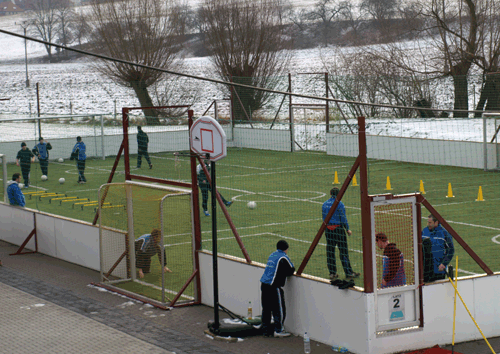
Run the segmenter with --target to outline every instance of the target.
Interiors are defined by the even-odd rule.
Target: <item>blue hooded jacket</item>
[[[78,152],[78,160],[83,161],[81,160],[86,160],[86,147],[82,140],[76,143],[72,151],[72,153]]]
[[[424,228],[422,232],[422,239],[430,238],[431,244],[431,250],[433,261],[434,273],[439,274],[444,274],[445,271],[439,271],[439,265],[442,264],[446,266],[448,265],[453,257],[454,253],[454,248],[453,239],[445,229],[439,224],[437,227],[430,231],[428,227]]]
[[[285,252],[281,250],[277,250],[269,256],[267,264],[263,275],[260,280],[263,284],[272,285],[270,286],[280,287],[284,286],[286,281],[286,277],[293,275],[295,269],[293,264]]]

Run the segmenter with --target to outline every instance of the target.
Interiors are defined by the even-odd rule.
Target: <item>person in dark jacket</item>
[[[142,161],[142,157],[143,155],[148,163],[150,170],[153,166],[150,160],[150,158],[148,152],[148,147],[149,139],[147,134],[143,131],[141,126],[138,126],[137,129],[138,130],[137,137],[138,150],[137,163],[137,168],[141,168]]]
[[[381,284],[381,288],[393,287],[398,286],[406,285],[406,278],[404,264],[404,260],[402,252],[397,248],[395,243],[389,243],[387,236],[383,233],[376,233],[376,242],[378,247],[384,250],[382,279]]]
[[[452,237],[449,234],[440,224],[436,217],[431,214],[428,217],[427,227],[422,230],[423,251],[424,259],[424,282],[431,282],[437,280],[441,280],[446,278],[446,268],[451,261],[454,255],[454,246]]]
[[[86,179],[84,175],[86,160],[86,146],[81,137],[79,136],[76,138],[77,142],[74,147],[71,154],[70,160],[77,160],[78,179],[78,183],[82,184],[86,183]]]
[[[16,165],[21,167],[21,170],[24,181],[24,188],[29,188],[29,183],[31,163],[35,161],[35,156],[27,147],[26,143],[22,141],[21,145],[22,149],[17,153],[16,161]]]
[[[324,221],[327,225],[326,231],[327,249],[327,265],[330,275],[330,280],[334,280],[338,278],[335,255],[335,247],[339,247],[340,259],[347,279],[359,277],[360,273],[354,272],[351,266],[348,251],[346,232],[349,235],[353,234],[349,228],[348,221],[346,217],[345,206],[340,200],[338,205],[330,220],[325,220],[331,208],[334,203],[339,192],[339,188],[332,188],[330,192],[331,196],[322,206],[322,216]]]
[[[162,262],[161,257],[162,247],[163,249],[163,258],[164,272],[172,272],[166,265],[166,253],[164,247],[161,243],[161,231],[156,228],[152,230],[151,234],[145,234],[138,238],[135,242],[136,268],[138,269],[139,278],[144,278],[144,274],[150,273],[151,259],[156,253],[161,266]]]
[[[197,169],[197,177],[198,183],[202,193],[202,206],[205,216],[210,216],[210,215],[207,209],[208,207],[208,192],[211,191],[211,186],[206,176],[201,164],[198,164]],[[219,193],[224,204],[228,207],[234,203],[232,201],[228,201]],[[209,173],[210,173],[210,161],[205,159],[205,164]]]
[[[294,265],[288,256],[288,244],[284,239],[277,242],[277,250],[269,256],[264,273],[260,280],[261,284],[262,323],[262,329],[265,336],[284,337],[290,336],[290,333],[286,332],[283,326],[286,316],[286,311],[283,287],[286,281],[286,277],[293,275],[295,271]],[[274,319],[274,327],[271,326],[271,314]]]
[[[25,198],[20,188],[19,189],[20,175],[19,173],[14,173],[12,179],[12,183],[9,185],[7,189],[7,193],[10,205],[24,207],[25,205]]]
[[[42,174],[43,175],[48,176],[49,153],[49,152],[52,148],[51,144],[47,142],[46,143],[42,136],[39,139],[39,143],[34,147],[32,151],[34,155],[38,157]]]

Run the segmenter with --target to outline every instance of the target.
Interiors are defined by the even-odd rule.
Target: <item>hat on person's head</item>
[[[76,139],[78,142],[82,140],[82,139],[79,135]]]
[[[44,140],[44,138],[42,137],[40,137],[39,140],[40,141]]]
[[[22,142],[21,145],[21,147],[27,146],[25,142]]]
[[[376,236],[376,241],[380,241],[379,240],[384,242],[387,241],[387,236],[383,233],[377,233]]]
[[[337,197],[336,196],[338,195],[339,191],[340,190],[336,187],[333,187],[330,191],[331,196]]]
[[[288,243],[284,240],[279,240],[281,241],[278,241],[277,245],[277,249],[280,250],[284,251],[288,249],[289,247]]]

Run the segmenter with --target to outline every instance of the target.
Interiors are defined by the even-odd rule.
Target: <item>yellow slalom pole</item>
[[[479,326],[470,312],[463,299],[457,289],[457,288],[452,280],[448,276],[448,279],[454,288],[456,293],[459,297],[463,304],[466,310],[476,326],[481,334],[483,338],[486,342],[493,354],[497,354],[496,353],[493,349],[485,336]]]
[[[455,283],[454,302],[454,307],[453,322],[453,326],[452,345],[452,354],[454,353],[455,336],[456,322],[456,311],[457,287],[458,266],[458,256],[456,256],[456,260],[455,277]]]

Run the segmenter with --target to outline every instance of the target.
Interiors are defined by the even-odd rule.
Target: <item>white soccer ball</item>
[[[250,209],[255,209],[257,206],[256,202],[252,201],[251,201],[247,203],[247,207]]]
[[[65,178],[60,178],[59,181],[60,184],[64,184],[65,182]]]
[[[42,175],[41,178],[41,180],[45,181],[49,178],[45,175]]]
[[[18,183],[19,188],[24,188],[24,184],[22,183]]]
[[[64,159],[63,158],[59,158],[58,161],[60,163],[64,162]]]

